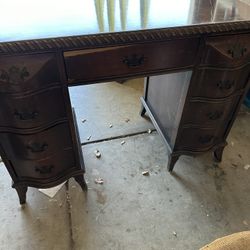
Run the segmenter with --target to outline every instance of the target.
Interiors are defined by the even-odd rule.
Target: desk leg
[[[146,103],[147,98],[148,86],[149,81],[149,77],[146,77],[144,81],[144,95],[143,97]],[[145,106],[144,108],[143,103],[141,106],[140,115],[143,116],[145,115],[146,111]]]
[[[28,187],[23,185],[19,185],[15,186],[11,186],[16,189],[19,199],[21,205],[26,203],[26,195]]]
[[[88,189],[86,182],[83,175],[84,174],[80,175],[74,177],[75,181],[79,184],[83,191],[87,191]]]
[[[146,110],[144,106],[142,104],[140,112],[141,117],[142,116],[144,116],[146,112]]]
[[[168,166],[168,171],[171,172],[172,172],[175,165],[180,156],[181,155],[175,155],[171,154],[169,155]]]
[[[214,158],[214,160],[218,162],[221,162],[222,161],[222,157],[225,146],[223,146],[218,148],[213,152]]]

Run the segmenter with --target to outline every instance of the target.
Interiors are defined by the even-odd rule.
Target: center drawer
[[[25,135],[9,133],[0,133],[0,137],[1,143],[5,150],[6,156],[10,159],[24,159],[28,160],[44,158],[61,151],[63,149],[67,149],[72,148],[72,142],[69,125],[66,123],[62,123],[44,131],[34,134],[29,135]]]
[[[1,127],[20,128],[32,128],[42,126],[52,122],[66,117],[66,111],[64,103],[63,91],[61,86],[55,86],[40,91],[29,94],[20,94],[16,95],[10,94],[0,94],[0,103],[1,107],[0,118],[0,131]]]
[[[152,72],[158,71],[170,68],[175,68],[193,66],[197,52],[199,41],[198,37],[189,39],[178,39],[156,44],[143,44],[120,46],[105,48],[91,49],[68,52],[64,53],[66,69],[69,83],[88,82],[92,82],[100,80],[122,78],[138,75],[148,74]]]

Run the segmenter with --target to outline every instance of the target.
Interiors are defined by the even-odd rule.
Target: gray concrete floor
[[[57,194],[54,198],[49,198],[35,189],[29,188],[27,198],[28,203],[23,209],[19,206],[16,192],[10,188],[11,181],[3,164],[0,164],[1,179],[0,186],[1,195],[0,200],[0,250],[18,249],[93,250],[126,250],[136,249],[141,250],[196,249],[221,236],[240,231],[249,230],[250,226],[250,187],[249,180],[250,170],[246,166],[250,164],[250,156],[249,152],[250,144],[250,111],[245,108],[241,111],[228,138],[229,145],[225,149],[223,161],[219,164],[214,163],[210,153],[194,158],[183,155],[177,163],[172,175],[166,171],[167,155],[167,149],[157,132],[146,133],[147,129],[152,127],[150,122],[138,116],[140,106],[139,97],[142,93],[142,82],[137,80],[123,84],[111,83],[71,88],[72,103],[76,108],[82,143],[88,143],[87,137],[91,135],[90,144],[82,146],[87,172],[86,177],[89,188],[87,195],[83,192],[72,178]],[[97,148],[102,154],[100,159],[95,158],[94,152]],[[95,184],[95,178],[103,178],[104,184]],[[141,175],[143,170],[149,170],[150,176]],[[105,140],[112,137],[117,137],[117,139]],[[83,124],[80,119],[87,119]],[[112,129],[108,126],[113,123]],[[122,140],[126,143],[121,145]],[[135,133],[139,135],[129,135]]]

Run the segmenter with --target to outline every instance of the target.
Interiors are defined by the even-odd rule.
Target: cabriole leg
[[[171,172],[172,172],[175,165],[175,164],[179,158],[181,156],[177,155],[172,155],[170,154],[168,162],[168,171]]]
[[[28,187],[26,186],[20,185],[14,186],[15,190],[16,189],[19,199],[21,205],[26,203],[26,195]]]
[[[84,175],[82,174],[74,177],[75,181],[79,184],[83,191],[87,191],[88,189],[86,182],[84,178]]]
[[[225,146],[226,145],[219,147],[213,152],[214,158],[215,161],[220,162],[221,162],[223,153]]]
[[[142,105],[141,106],[140,115],[143,116],[145,115],[146,111],[145,107]]]

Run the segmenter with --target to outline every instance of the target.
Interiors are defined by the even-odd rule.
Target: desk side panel
[[[162,131],[166,140],[168,141],[170,147],[173,149],[182,113],[183,108],[185,103],[187,92],[189,87],[190,81],[192,75],[192,71],[186,71],[184,72],[180,72],[157,76],[150,77],[148,84],[148,90],[146,100],[147,104],[151,111],[155,119]]]

